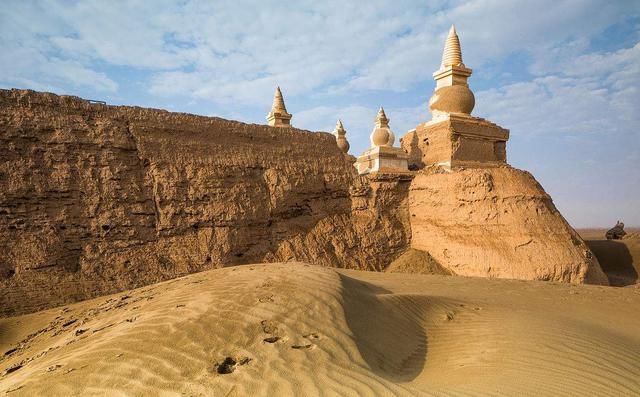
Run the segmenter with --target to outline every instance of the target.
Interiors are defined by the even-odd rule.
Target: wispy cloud
[[[461,38],[465,63],[475,70],[469,84],[476,90],[477,106],[474,113],[512,129],[509,154],[514,163],[531,169],[555,195],[573,219],[587,217],[564,206],[572,192],[562,196],[566,178],[576,181],[585,177],[581,170],[591,169],[596,184],[611,180],[615,169],[637,169],[640,71],[640,1],[554,0],[527,1],[469,0],[350,2],[331,0],[323,2],[303,1],[286,4],[276,0],[220,2],[193,0],[122,1],[98,2],[44,0],[40,1],[6,0],[0,10],[0,86],[30,88],[157,106],[263,123],[275,85],[281,85],[295,125],[310,130],[332,130],[338,117],[344,120],[353,154],[365,150],[378,105],[384,105],[397,137],[430,117],[426,104],[433,88],[432,72],[438,67],[445,35],[451,22],[456,24]],[[599,158],[614,157],[616,161],[583,163],[585,149],[594,151]],[[637,173],[627,172],[617,176],[627,188],[638,180]],[[562,170],[546,167],[545,163],[562,164]],[[593,199],[580,208],[601,205]],[[639,187],[627,192],[637,197]]]
[[[524,133],[535,135],[548,134],[584,134],[621,133],[640,134],[634,125],[640,125],[640,91],[640,42],[631,48],[626,48],[611,52],[590,52],[573,58],[550,62],[543,66],[538,66],[540,76],[533,79],[487,90],[477,93],[478,112]]]

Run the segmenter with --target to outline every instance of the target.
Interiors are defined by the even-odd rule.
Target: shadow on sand
[[[374,373],[386,379],[396,382],[409,382],[416,378],[423,370],[427,355],[427,336],[425,328],[425,309],[429,304],[428,297],[416,295],[398,295],[377,286],[340,274],[343,292],[345,314],[347,323],[354,336],[356,345],[361,355]]]
[[[622,241],[608,240],[585,240],[588,246],[596,256],[603,270],[609,279],[610,286],[625,286],[635,284],[638,279],[638,272],[633,263],[633,257],[626,244]]]

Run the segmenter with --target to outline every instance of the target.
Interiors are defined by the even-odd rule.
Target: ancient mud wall
[[[360,179],[352,165],[353,159],[340,152],[331,134],[253,125],[220,119],[148,109],[91,104],[78,98],[18,90],[0,90],[0,315],[23,313],[151,283],[196,271],[226,265],[296,259],[324,265],[381,270],[406,249],[410,238],[407,200],[410,181],[381,175],[374,179]]]
[[[0,90],[0,315],[23,313],[140,286],[206,269],[237,264],[297,260],[321,265],[384,271],[400,254],[413,252],[412,258],[426,258],[423,263],[411,263],[411,271],[435,267],[459,275],[606,284],[607,280],[593,254],[556,209],[549,197],[530,174],[505,166],[447,169],[429,166],[425,162],[437,149],[419,129],[404,136],[401,142],[417,172],[407,175],[358,176],[353,165],[354,158],[340,152],[332,134],[247,124],[220,119],[148,109],[91,104],[78,98],[17,90]]]

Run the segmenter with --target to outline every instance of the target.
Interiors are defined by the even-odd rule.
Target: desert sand
[[[162,395],[210,396],[259,395],[352,396],[375,395],[532,396],[585,395],[611,396],[638,395],[640,388],[640,320],[637,314],[640,300],[639,286],[623,288],[541,282],[341,270],[298,263],[240,266],[207,271],[126,292],[26,315],[0,319],[0,391],[13,396],[54,395]]]

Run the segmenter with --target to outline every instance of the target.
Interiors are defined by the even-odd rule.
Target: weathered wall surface
[[[340,152],[332,134],[271,127],[150,109],[92,104],[78,98],[16,90],[0,90],[0,316],[29,312],[103,294],[120,291],[206,269],[235,264],[294,260],[323,265],[383,271],[411,246],[415,251],[407,268],[425,271],[439,266],[459,275],[581,282],[606,283],[606,278],[590,251],[554,207],[552,201],[530,174],[504,166],[450,171],[428,166],[412,175],[397,176],[381,174],[360,178],[352,165],[355,159]],[[438,148],[421,134],[408,133],[401,142],[411,157],[413,169],[423,168],[430,151]],[[428,258],[417,264],[415,258]]]
[[[412,237],[411,248],[428,252],[437,263],[460,275],[469,276],[543,280],[578,283],[608,284],[607,279],[593,255],[584,242],[568,224],[554,206],[551,199],[530,173],[506,166],[446,171],[440,168],[428,167],[419,172],[412,182],[409,197]]]
[[[337,148],[333,135],[263,126],[158,110],[90,104],[82,99],[18,90],[0,90],[0,315],[26,312],[142,285],[209,268],[233,264],[294,259],[320,264],[363,269],[382,270],[407,247],[410,236],[407,201],[409,181],[393,178],[363,179],[357,176],[351,160]]]

